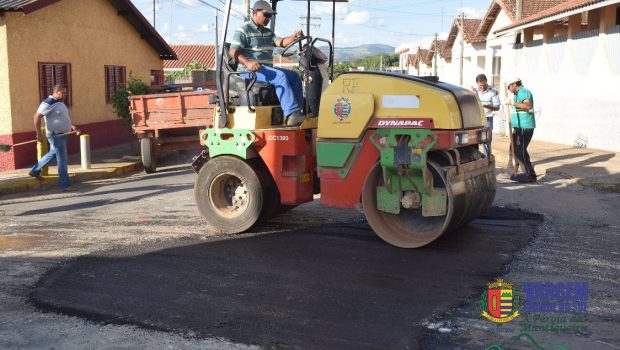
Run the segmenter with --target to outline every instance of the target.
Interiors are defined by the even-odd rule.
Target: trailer
[[[142,159],[146,173],[156,172],[158,156],[165,152],[192,149],[200,146],[198,137],[201,131],[213,125],[214,111],[216,105],[209,102],[209,97],[217,92],[213,90],[204,90],[200,91],[182,91],[133,96],[129,97],[133,131],[139,139]]]

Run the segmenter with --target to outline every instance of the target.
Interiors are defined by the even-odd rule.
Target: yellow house
[[[73,123],[91,136],[91,148],[99,148],[129,141],[131,137],[130,131],[113,112],[110,97],[131,75],[153,85],[161,85],[163,78],[163,59],[176,59],[176,54],[129,0],[2,0],[0,4],[0,143],[11,144],[35,138],[33,116],[41,100],[50,94],[54,84],[64,84],[68,90],[67,103]],[[34,144],[12,148],[11,152],[0,153],[0,172],[30,166],[36,161],[36,153]],[[79,150],[78,137],[69,137],[69,153]]]

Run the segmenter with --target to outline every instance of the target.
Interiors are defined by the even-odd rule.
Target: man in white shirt
[[[487,128],[491,131],[489,137],[488,143],[483,144],[485,156],[490,157],[491,153],[490,145],[492,136],[493,122],[493,118],[496,110],[497,112],[500,108],[500,104],[499,95],[496,89],[495,89],[487,83],[487,78],[485,74],[479,74],[476,78],[477,88],[474,89],[474,92],[483,106],[487,117]]]
[[[66,95],[66,88],[61,85],[54,85],[53,92],[49,97],[42,101],[34,116],[34,122],[36,137],[40,143],[43,139],[41,133],[41,119],[45,118],[45,132],[50,145],[50,150],[38,163],[34,165],[29,174],[31,176],[41,180],[40,171],[53,159],[56,157],[60,187],[63,192],[68,190],[70,183],[68,172],[67,133],[75,130],[79,135],[79,131],[71,122],[67,106],[63,102]]]

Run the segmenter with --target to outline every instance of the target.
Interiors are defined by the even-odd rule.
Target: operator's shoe
[[[517,175],[512,175],[510,176],[510,180],[522,183],[533,183],[537,182],[537,179],[535,174],[519,174]]]
[[[300,111],[294,111],[294,112],[290,114],[287,118],[286,123],[287,126],[298,126],[302,124],[305,119],[305,118]]]
[[[44,178],[39,174],[41,173],[35,173],[34,171],[30,171],[29,174],[29,176],[33,177],[39,180],[44,180]]]

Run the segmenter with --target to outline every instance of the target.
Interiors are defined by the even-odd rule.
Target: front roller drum
[[[377,187],[384,185],[382,170],[380,163],[375,164],[367,176],[363,186],[362,195],[362,205],[367,220],[371,227],[379,237],[388,243],[401,248],[417,248],[425,245],[440,237],[449,225],[452,215],[454,206],[452,193],[440,166],[433,162],[429,162],[429,169],[433,176],[434,187],[447,190],[447,206],[446,215],[429,217],[423,217],[421,208],[413,209],[408,209],[401,206],[400,214],[393,214],[379,210],[377,203]]]
[[[377,187],[384,185],[381,165],[377,163],[371,170],[367,176],[362,190],[362,203],[364,212],[370,225],[377,235],[388,243],[401,248],[418,248],[430,243],[440,237],[443,233],[465,225],[474,219],[488,208],[494,199],[495,191],[494,163],[474,170],[466,178],[462,176],[452,176],[454,171],[447,172],[436,162],[428,161],[428,168],[433,176],[433,188],[446,191],[446,215],[436,216],[422,216],[422,208],[405,208],[401,206],[400,214],[392,214],[377,209]]]
[[[244,232],[255,224],[259,218],[263,207],[263,191],[260,180],[252,166],[242,159],[230,156],[221,156],[212,159],[200,169],[194,189],[196,203],[199,211],[208,223],[218,232],[227,234]]]

